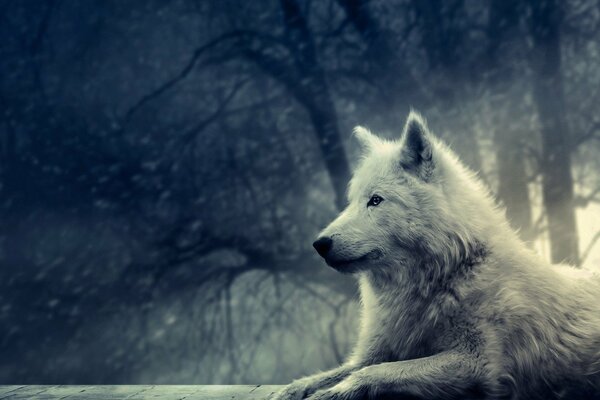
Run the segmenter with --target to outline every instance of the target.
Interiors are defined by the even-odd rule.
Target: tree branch
[[[245,30],[236,30],[222,35],[196,49],[188,61],[180,71],[172,78],[168,80],[152,91],[141,98],[126,111],[122,119],[121,127],[125,127],[129,122],[134,114],[146,104],[154,99],[159,97],[185,79],[193,70],[202,56],[208,51],[228,41],[240,39],[259,39],[266,42],[281,44],[280,40],[273,36],[255,31]]]
[[[580,259],[580,264],[584,264],[585,261],[589,255],[590,255],[591,251],[600,238],[600,231],[598,231],[590,241],[588,245],[584,251]]]
[[[220,117],[222,116],[227,106],[234,98],[239,91],[249,80],[244,80],[237,83],[231,91],[212,114],[200,122],[183,134],[181,141],[181,146],[186,146],[197,137],[198,133],[204,130],[208,126],[214,122]]]

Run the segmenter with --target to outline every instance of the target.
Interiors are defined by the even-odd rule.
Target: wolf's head
[[[486,191],[446,146],[430,133],[423,119],[416,112],[411,112],[399,141],[388,141],[378,138],[362,127],[356,127],[355,134],[364,148],[364,157],[355,172],[348,191],[349,205],[330,225],[323,230],[313,245],[329,265],[343,272],[354,272],[377,268],[433,268],[428,273],[442,273],[466,258],[476,242],[482,239],[489,224],[504,224]]]

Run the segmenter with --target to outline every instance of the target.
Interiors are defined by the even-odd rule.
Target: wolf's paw
[[[278,392],[272,400],[299,400],[304,399],[311,394],[315,392],[317,388],[314,381],[308,378],[304,378],[295,381],[288,385]]]
[[[310,400],[356,400],[368,398],[368,392],[367,387],[358,380],[351,376],[336,385],[330,388],[318,391],[308,398]]]
[[[304,399],[307,394],[307,388],[301,385],[296,385],[293,383],[283,388],[281,391],[280,391],[275,394],[273,400],[299,400]]]

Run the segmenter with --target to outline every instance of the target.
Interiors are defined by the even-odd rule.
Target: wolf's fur
[[[348,361],[336,369],[296,381],[279,393],[278,399],[347,399],[370,398],[385,395],[425,398],[599,398],[600,378],[600,284],[575,268],[552,266],[543,261],[520,241],[486,190],[447,147],[432,135],[419,115],[411,112],[401,139],[396,142],[381,140],[360,126],[354,132],[365,148],[365,155],[350,184],[348,208],[320,234],[334,240],[331,249],[325,257],[328,263],[341,271],[354,273],[359,278],[362,304],[362,322],[357,346]],[[373,193],[385,199],[377,206],[366,207]]]

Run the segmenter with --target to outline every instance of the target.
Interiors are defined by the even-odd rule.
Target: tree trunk
[[[311,120],[319,141],[320,150],[332,183],[335,195],[335,200],[337,208],[341,210],[345,208],[346,202],[346,191],[350,177],[350,170],[345,151],[338,129],[336,115],[333,103],[328,95],[318,100],[318,95],[314,97],[314,103],[309,106],[308,110]]]
[[[346,190],[350,177],[350,169],[338,125],[337,115],[324,72],[319,62],[314,42],[301,8],[296,0],[280,0],[284,26],[283,43],[288,53],[284,57],[277,56],[269,49],[270,43],[264,44],[252,37],[248,40],[241,40],[239,50],[243,56],[251,60],[268,75],[282,84],[307,113],[317,138],[322,158],[333,187],[337,209],[342,210],[346,203]],[[355,281],[349,278],[338,278],[338,283],[331,284],[350,297],[356,293]],[[311,270],[304,268],[301,272],[316,276]]]
[[[507,115],[501,116],[495,120],[494,142],[496,146],[496,150],[498,174],[498,184],[497,195],[506,210],[506,216],[511,226],[518,231],[521,238],[525,241],[533,240],[532,217],[524,155],[522,149],[521,139],[524,132],[512,128],[506,121]]]
[[[523,97],[521,90],[521,82],[515,81],[516,73],[512,59],[516,46],[522,49],[524,46],[523,35],[518,31],[521,11],[517,0],[494,0],[491,5],[488,27],[488,41],[487,57],[483,67],[492,98],[493,137],[496,150],[498,177],[497,197],[506,209],[506,215],[512,227],[518,230],[521,238],[526,241],[533,240],[531,204],[529,196],[525,159],[523,148],[523,131],[519,129],[521,125],[517,119],[522,111],[515,104],[514,99]],[[510,42],[510,47],[503,46]]]
[[[295,56],[294,68],[295,76],[294,82],[284,82],[291,90],[299,102],[305,106],[317,136],[322,156],[334,189],[336,205],[340,210],[344,208],[346,203],[346,190],[350,176],[350,170],[337,122],[337,116],[334,103],[331,97],[324,73],[318,61],[314,42],[298,3],[294,0],[281,0],[281,6],[283,13],[288,43]]]
[[[533,41],[533,50],[531,64],[533,74],[533,93],[539,116],[542,144],[542,153],[541,168],[543,175],[542,186],[543,200],[547,218],[551,251],[551,259],[553,263],[566,262],[577,264],[579,260],[578,253],[578,241],[574,205],[574,190],[570,156],[569,133],[565,115],[565,103],[561,70],[560,28],[561,18],[560,3],[556,0],[537,0],[530,3],[531,11],[530,29]]]

